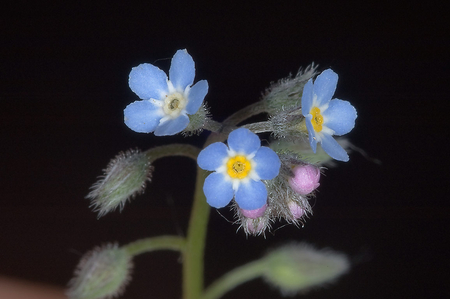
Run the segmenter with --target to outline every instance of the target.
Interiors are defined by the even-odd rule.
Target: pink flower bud
[[[305,212],[298,204],[293,201],[290,201],[288,205],[289,207],[289,209],[294,219],[298,219],[302,217],[303,216]]]
[[[296,192],[302,195],[305,195],[310,193],[319,186],[320,172],[319,168],[310,164],[300,165],[293,169],[294,177],[289,178],[289,183],[292,189]]]
[[[256,220],[248,218],[243,221],[244,230],[246,234],[250,234],[255,236],[260,234],[263,233],[266,228],[267,224],[266,219],[262,218]]]
[[[242,215],[248,218],[255,219],[260,217],[263,216],[265,211],[266,211],[267,207],[267,206],[265,203],[261,208],[253,210],[247,210],[241,209],[241,213],[244,214]]]

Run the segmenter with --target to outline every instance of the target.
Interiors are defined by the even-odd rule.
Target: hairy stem
[[[157,237],[153,237],[141,239],[130,243],[121,247],[124,249],[131,255],[134,256],[144,253],[159,250],[171,250],[183,252],[186,246],[186,242],[185,238],[176,236],[161,236]]]
[[[204,277],[204,253],[207,230],[207,226],[209,218],[210,208],[203,193],[203,183],[207,173],[203,170],[197,167],[197,178],[196,182],[194,200],[188,228],[186,250],[184,251],[183,262],[183,299],[198,299],[203,291]]]
[[[207,172],[197,167],[197,175],[193,205],[188,228],[186,248],[183,254],[183,299],[197,299],[201,296],[204,286],[204,255],[207,232],[207,227],[210,211],[210,207],[207,203],[203,191],[203,185]],[[205,143],[204,148],[214,142],[220,142],[226,140],[228,134],[238,124],[244,120],[254,115],[265,112],[265,107],[264,103],[260,101],[245,108],[237,112],[231,116],[219,127],[219,123],[213,122],[209,123],[212,132]]]
[[[201,149],[193,145],[185,144],[168,144],[170,145],[165,145],[152,148],[144,152],[148,158],[150,163],[152,163],[156,160],[166,157],[173,156],[183,156],[188,157],[196,161],[198,155]]]
[[[224,121],[224,125],[229,126],[235,126],[252,116],[265,112],[266,112],[266,107],[264,101],[259,101],[257,102],[252,104],[236,112],[229,117]]]
[[[215,121],[211,119],[207,119],[205,122],[204,126],[204,130],[207,130],[213,132],[219,132],[221,131],[223,126],[222,123]]]
[[[223,276],[217,280],[207,288],[203,294],[203,296],[198,298],[205,299],[216,299],[221,298],[224,294],[233,289],[239,285],[244,283],[250,280],[255,279],[261,276],[264,270],[265,266],[265,260],[256,260],[258,261],[251,262],[234,269]]]
[[[194,201],[191,212],[187,235],[186,246],[183,257],[183,299],[199,299],[204,289],[204,256],[207,233],[207,227],[211,208],[207,203],[206,198],[203,192],[203,187],[204,181],[208,173],[197,166],[197,174],[194,197]],[[214,142],[224,141],[228,136],[220,133],[211,133],[204,144],[204,148]]]
[[[270,132],[274,131],[272,122],[268,121],[264,121],[264,122],[253,123],[242,126],[243,128],[247,128],[248,129],[254,133],[259,133]]]

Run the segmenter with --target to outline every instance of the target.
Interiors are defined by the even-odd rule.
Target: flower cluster
[[[195,75],[195,65],[193,60],[186,50],[178,50],[172,59],[171,67],[169,71],[169,80],[164,72],[154,65],[146,63],[133,68],[129,76],[129,85],[132,91],[142,99],[141,101],[136,101],[128,105],[124,111],[124,120],[126,125],[131,129],[137,132],[145,133],[154,132],[155,136],[173,135],[183,131],[188,125],[190,121],[188,115],[194,115],[199,109],[208,91],[208,84],[206,80],[201,80],[191,87],[193,83]]]
[[[197,159],[199,167],[211,172],[204,182],[203,190],[209,205],[215,208],[226,207],[231,201],[239,222],[248,234],[259,234],[265,231],[275,219],[284,219],[289,223],[303,223],[304,218],[313,213],[309,201],[319,184],[321,170],[318,165],[329,164],[331,158],[341,161],[348,161],[349,157],[341,142],[334,140],[333,135],[344,135],[353,129],[357,115],[355,108],[347,101],[332,99],[337,85],[338,75],[330,69],[324,71],[313,81],[317,73],[317,66],[311,65],[304,70],[300,69],[296,76],[290,76],[277,82],[267,89],[261,102],[262,111],[270,114],[269,125],[254,123],[245,128],[225,127],[221,124],[208,128],[213,122],[206,121],[205,110],[199,109],[208,90],[208,83],[204,80],[197,82],[194,86],[195,66],[193,59],[185,50],[178,50],[172,59],[168,80],[165,73],[152,64],[142,64],[132,69],[129,78],[129,86],[142,100],[129,104],[124,111],[126,125],[136,132],[152,132],[156,135],[172,135],[182,132],[193,132],[200,127],[221,133],[230,132],[227,145],[221,142],[212,143],[200,152]],[[259,137],[253,132],[271,132],[277,140],[269,144],[271,148],[262,146]],[[317,151],[318,142],[321,146]]]
[[[315,196],[315,190],[319,186],[320,170],[317,166],[303,162],[295,154],[289,153],[279,153],[281,164],[279,175],[273,179],[265,181],[266,186],[269,191],[267,204],[262,209],[253,211],[247,211],[235,206],[234,208],[237,212],[238,223],[240,223],[246,234],[257,235],[264,233],[276,219],[284,219],[287,223],[291,223],[297,226],[303,225],[305,218],[312,214],[312,209],[309,203],[310,199]]]
[[[261,147],[261,142],[258,136],[245,128],[240,128],[231,132],[228,137],[228,146],[221,142],[213,143],[200,152],[197,161],[200,168],[213,172],[206,178],[203,188],[208,204],[215,208],[226,207],[234,197],[233,207],[236,211],[237,218],[246,233],[257,235],[263,233],[276,218],[282,218],[291,223],[300,223],[307,213],[312,213],[308,200],[319,185],[320,171],[317,166],[306,164],[295,155],[285,154],[278,155],[271,148]]]

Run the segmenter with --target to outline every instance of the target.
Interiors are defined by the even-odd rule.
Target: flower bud
[[[247,235],[251,235],[256,236],[261,234],[265,232],[265,231],[270,225],[267,217],[263,217],[257,218],[255,219],[242,217],[241,220],[241,226],[243,227],[244,231]]]
[[[122,294],[126,285],[131,279],[130,273],[133,267],[132,262],[132,257],[128,254],[126,250],[119,248],[117,244],[108,244],[104,246],[96,248],[84,255],[76,269],[74,278],[69,282],[69,286],[66,295],[71,299],[90,299],[113,298]]]
[[[310,193],[314,190],[319,186],[320,172],[319,168],[310,164],[300,165],[295,167],[293,170],[294,177],[289,178],[289,183],[292,189],[296,192],[302,195],[306,195]]]
[[[283,139],[287,140],[291,142],[306,142],[308,134],[301,108],[300,106],[291,108],[285,107],[276,114],[272,115],[269,120],[271,124],[272,128],[272,132],[275,139]]]
[[[269,253],[265,258],[267,263],[265,272],[263,275],[267,282],[279,288],[284,295],[292,295],[298,293],[302,293],[316,287],[333,281],[348,271],[350,264],[348,257],[344,254],[328,250],[318,250],[306,244],[291,244],[279,248]]]
[[[242,228],[246,235],[251,235],[256,236],[264,233],[266,229],[270,227],[271,210],[267,204],[264,204],[261,208],[253,210],[245,210],[239,207],[239,205],[234,201],[231,209],[235,211],[236,222],[240,224],[240,228]]]
[[[318,67],[312,64],[305,69],[306,70],[300,69],[295,77],[291,75],[272,84],[266,91],[263,97],[266,107],[267,112],[273,115],[286,108],[298,107],[300,105],[303,89],[308,80],[317,74],[316,69]]]
[[[279,153],[281,162],[282,160],[282,165],[280,169],[280,175],[274,179],[269,181],[265,181],[266,186],[269,194],[268,199],[269,214],[267,211],[265,217],[268,217],[270,221],[274,221],[276,219],[283,219],[290,223],[297,225],[301,222],[302,226],[308,215],[312,215],[312,209],[308,201],[312,196],[304,196],[294,191],[288,182],[290,177],[293,176],[292,167],[300,165],[305,165],[304,162],[298,159],[295,154],[285,152],[287,153]]]
[[[203,130],[205,123],[210,119],[210,115],[209,110],[205,103],[201,105],[196,113],[191,115],[188,115],[189,119],[189,123],[186,128],[182,131],[182,134],[186,136],[191,136],[195,134],[200,134]]]
[[[100,217],[114,210],[118,207],[122,210],[126,202],[138,194],[143,193],[147,181],[150,181],[153,168],[150,164],[146,155],[138,150],[130,150],[124,153],[120,152],[115,158],[111,160],[104,172],[103,177],[91,187],[91,192],[85,197],[91,200],[91,205],[96,213],[98,210]]]
[[[264,211],[265,212],[267,208],[267,204],[264,204],[261,208],[253,210],[248,210],[240,209],[242,215],[248,218],[255,219],[260,217],[264,215]]]
[[[292,214],[293,218],[294,219],[292,220],[299,219],[305,215],[305,210],[300,207],[296,202],[292,201],[291,200],[288,204],[289,209],[291,214]]]

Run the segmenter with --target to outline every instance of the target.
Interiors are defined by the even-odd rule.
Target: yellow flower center
[[[237,156],[230,158],[226,164],[227,170],[228,175],[232,178],[242,179],[247,177],[251,169],[251,165],[250,161],[245,158],[247,157],[241,156]]]
[[[312,116],[311,122],[315,132],[320,132],[322,131],[323,117],[320,113],[320,109],[317,107],[313,107],[310,111],[310,113]]]
[[[177,92],[176,92],[167,96],[164,100],[164,104],[163,109],[165,113],[173,118],[174,118],[178,117],[181,112],[184,108],[186,106],[187,102],[183,95]]]

